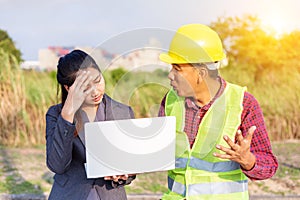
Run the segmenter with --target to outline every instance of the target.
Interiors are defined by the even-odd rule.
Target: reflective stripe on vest
[[[189,193],[188,195],[190,196],[202,194],[226,194],[233,193],[244,192],[248,190],[248,180],[240,180],[242,181],[232,182],[223,182],[211,183],[197,184],[189,185]]]
[[[222,139],[225,134],[230,138],[234,138],[237,130],[241,122],[242,107],[244,93],[246,89],[232,84],[228,83],[223,93],[212,105],[203,118],[199,126],[197,135],[192,150],[190,147],[187,135],[182,130],[185,124],[184,115],[185,117],[185,100],[177,96],[176,92],[170,90],[166,97],[166,101],[165,110],[166,116],[176,116],[176,128],[177,132],[176,139],[176,158],[175,169],[168,172],[168,186],[169,190],[167,194],[168,200],[174,196],[174,199],[181,197],[188,199],[248,199],[248,183],[247,178],[243,173],[238,163],[229,160],[225,160],[217,158],[212,154],[216,152],[222,153],[214,147],[218,144],[228,147],[228,144]]]
[[[185,196],[186,194],[186,189],[185,185],[179,183],[174,181],[174,180],[169,177],[168,178],[168,187],[170,191],[175,192],[178,194],[183,195],[181,196]]]
[[[205,161],[191,156],[189,166],[197,169],[202,170],[213,172],[223,172],[232,171],[238,169],[240,169],[240,165],[236,162],[232,161],[218,162],[214,163]]]
[[[188,160],[188,158],[176,158],[175,164],[175,168],[186,168]]]
[[[188,191],[188,196],[200,195],[209,194],[226,194],[233,193],[244,192],[248,190],[248,180],[241,180],[243,181],[229,182],[224,182],[210,183],[194,184],[187,186],[189,187]],[[171,191],[186,197],[186,189],[185,185],[182,184],[174,181],[174,180],[169,177],[168,178],[168,187]]]
[[[232,161],[218,162],[214,163],[203,160],[193,157],[191,157],[190,160],[189,166],[196,169],[203,170],[211,172],[224,172],[231,171],[235,170],[240,169],[240,165],[236,162]],[[175,163],[175,167],[178,168],[186,168],[188,160],[190,159],[186,158],[177,158]]]

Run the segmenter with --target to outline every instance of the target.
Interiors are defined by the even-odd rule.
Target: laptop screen
[[[85,123],[85,130],[86,156],[86,170],[88,178],[93,178],[116,175],[129,174],[169,170],[175,168],[175,151],[176,129],[176,117],[168,116],[166,117],[162,117],[106,121]]]

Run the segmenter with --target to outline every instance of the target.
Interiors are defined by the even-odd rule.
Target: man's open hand
[[[250,170],[254,167],[256,160],[255,156],[250,152],[250,148],[251,142],[254,132],[256,128],[257,127],[253,126],[248,130],[248,134],[244,137],[243,137],[241,132],[239,129],[236,136],[236,143],[233,142],[228,136],[224,135],[224,140],[226,141],[230,148],[227,148],[221,145],[216,145],[216,148],[224,152],[225,154],[214,153],[213,155],[219,158],[226,159],[228,159],[239,163],[244,170]]]

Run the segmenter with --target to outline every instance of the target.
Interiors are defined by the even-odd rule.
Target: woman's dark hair
[[[85,69],[91,67],[96,69],[101,73],[100,69],[93,58],[89,55],[83,51],[79,50],[73,50],[73,51],[59,59],[57,67],[57,80],[58,82],[61,86],[61,101],[63,106],[65,102],[68,94],[68,93],[64,86],[65,84],[69,87],[73,84],[76,78],[77,74],[77,72],[81,69]]]

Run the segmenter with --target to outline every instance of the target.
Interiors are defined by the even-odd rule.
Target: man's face
[[[172,68],[170,72],[169,73],[168,78],[170,79],[170,83],[173,88],[177,93],[179,96],[186,97],[194,97],[195,95],[195,90],[194,90],[197,85],[197,81],[199,77],[197,69],[190,64],[172,64]]]

